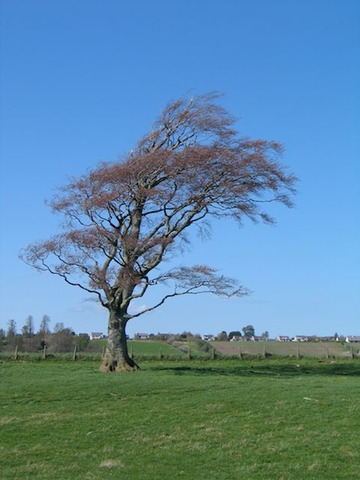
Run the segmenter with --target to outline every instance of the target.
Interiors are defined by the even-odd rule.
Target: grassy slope
[[[106,375],[98,373],[98,363],[0,363],[0,422],[1,434],[0,439],[1,479],[40,479],[89,480],[93,479],[152,480],[160,478],[171,479],[277,479],[321,479],[334,480],[359,478],[360,452],[358,446],[360,419],[359,399],[360,373],[359,361],[329,363],[276,361],[253,362],[229,360],[208,362],[145,363],[142,371],[134,374]]]
[[[161,353],[167,356],[180,356],[184,355],[183,352],[164,342],[154,341],[129,341],[128,344],[129,351],[133,353],[135,356],[138,355],[142,356],[145,355],[157,356]]]

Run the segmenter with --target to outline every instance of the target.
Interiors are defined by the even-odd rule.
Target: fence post
[[[43,350],[43,359],[46,360],[46,345],[44,345]]]
[[[73,361],[76,361],[76,358],[77,346],[75,345],[73,353]]]
[[[14,359],[17,360],[18,356],[18,347],[16,344],[14,355]]]
[[[160,346],[159,353],[159,360],[163,359],[162,358],[162,349]]]
[[[191,349],[189,345],[188,348],[188,359],[191,360]]]
[[[239,344],[239,358],[242,359],[242,356],[241,347]]]
[[[215,359],[215,348],[213,345],[211,353],[211,358],[214,359]]]

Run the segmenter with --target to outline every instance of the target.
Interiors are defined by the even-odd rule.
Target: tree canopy
[[[48,240],[30,245],[22,254],[22,258],[37,269],[44,270],[61,277],[68,283],[95,295],[103,306],[109,310],[109,331],[124,328],[128,320],[158,307],[173,296],[208,292],[222,296],[244,295],[248,292],[235,280],[219,274],[213,267],[205,265],[186,266],[181,265],[167,269],[164,261],[177,255],[181,244],[187,240],[186,231],[195,225],[201,228],[208,227],[211,219],[228,218],[242,224],[245,219],[270,223],[274,221],[266,210],[268,202],[277,202],[291,207],[296,178],[279,162],[284,148],[278,142],[240,137],[235,128],[235,120],[218,102],[218,94],[211,93],[190,98],[184,98],[171,102],[165,109],[149,131],[120,162],[102,163],[79,178],[75,178],[59,190],[50,202],[53,212],[63,215],[62,231]],[[163,283],[174,286],[169,293],[161,297],[158,302],[137,313],[129,313],[130,302],[143,296],[149,289]],[[109,333],[109,355],[114,366],[119,363],[113,357],[125,348],[117,336]],[[112,341],[117,347],[110,347]]]

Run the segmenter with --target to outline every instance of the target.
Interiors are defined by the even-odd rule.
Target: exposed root
[[[111,356],[104,358],[100,367],[100,371],[104,373],[107,373],[116,371],[117,365],[117,360]]]
[[[126,362],[125,358],[119,361],[111,356],[104,358],[102,363],[100,367],[100,371],[104,373],[117,372],[135,371],[140,370],[140,367],[135,363],[133,359],[129,358]]]
[[[123,360],[118,363],[116,367],[116,372],[135,371],[140,370],[140,368],[135,362],[133,359],[129,358],[128,361]]]

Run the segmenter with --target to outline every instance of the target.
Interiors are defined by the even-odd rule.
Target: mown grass
[[[5,362],[0,365],[0,465],[0,479],[89,479],[153,480],[158,479],[274,479],[278,480],[307,479],[320,480],[358,479],[360,459],[359,438],[360,416],[360,362],[355,360],[331,362],[276,360],[267,359],[263,361],[220,360],[204,362],[151,362],[142,364],[143,369],[137,373],[104,375],[98,372],[98,363],[47,363]]]

